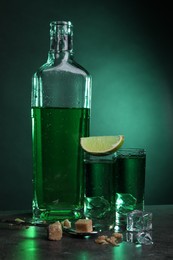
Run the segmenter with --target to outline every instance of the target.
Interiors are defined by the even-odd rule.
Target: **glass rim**
[[[121,151],[125,150],[123,151],[129,151],[127,150],[132,151],[146,151],[145,148],[142,148],[136,147],[134,148],[121,148],[117,150],[117,152]]]
[[[121,148],[116,152],[117,154],[117,156],[145,156],[146,154],[146,150],[143,148]]]
[[[116,157],[116,153],[101,155],[96,155],[85,152],[84,155],[84,159],[83,157],[84,162],[100,162],[107,161],[111,162],[109,161],[114,161]]]
[[[50,21],[50,26],[54,25],[61,26],[67,25],[69,27],[73,27],[72,23],[70,22],[72,21],[52,21],[51,23]]]

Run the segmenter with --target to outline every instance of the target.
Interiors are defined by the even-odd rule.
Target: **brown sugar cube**
[[[75,222],[75,226],[76,232],[82,232],[80,233],[85,232],[91,232],[93,231],[92,220],[90,219],[80,219]]]
[[[107,244],[109,243],[105,240],[109,237],[103,235],[101,236],[100,236],[96,239],[95,240],[96,243],[99,244],[104,244],[102,245]]]
[[[106,241],[110,243],[110,244],[114,246],[118,246],[118,242],[116,238],[114,236],[110,236],[112,237],[106,238]]]
[[[114,236],[119,242],[123,240],[123,235],[120,233],[113,233],[112,236]]]
[[[104,240],[99,239],[95,239],[96,244],[100,244],[105,245],[103,244],[108,244],[108,242],[107,241],[103,239]]]
[[[61,240],[62,236],[62,227],[60,222],[58,221],[54,223],[49,225],[48,228],[48,239],[51,240]]]
[[[62,222],[61,223],[64,229],[65,228],[71,228],[71,222],[67,219],[66,219]]]

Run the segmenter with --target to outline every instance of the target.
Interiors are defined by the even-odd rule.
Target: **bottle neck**
[[[50,45],[49,58],[52,59],[58,58],[65,59],[69,58],[73,56],[73,27],[71,23],[72,22],[56,21],[50,23]]]

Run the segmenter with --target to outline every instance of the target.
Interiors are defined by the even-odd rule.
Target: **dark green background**
[[[91,130],[91,135],[108,135],[125,134],[125,147],[142,147],[146,149],[147,153],[146,186],[146,204],[173,204],[173,156],[172,152],[173,144],[173,78],[172,69],[173,65],[172,16],[171,8],[166,1],[162,3],[145,1],[73,1],[56,0],[43,1],[37,0],[25,1],[10,1],[2,0],[0,11],[0,174],[1,178],[0,185],[0,210],[23,209],[30,209],[32,197],[32,168],[30,102],[31,77],[35,70],[46,61],[49,47],[49,22],[53,20],[70,20],[74,25],[74,46],[76,61],[89,70],[93,77],[92,115]]]

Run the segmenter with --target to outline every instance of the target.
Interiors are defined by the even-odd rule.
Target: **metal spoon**
[[[63,232],[67,234],[72,235],[78,237],[76,236],[82,237],[93,236],[99,233],[97,232],[99,231],[85,232],[78,232],[74,229],[70,228],[63,228]]]

